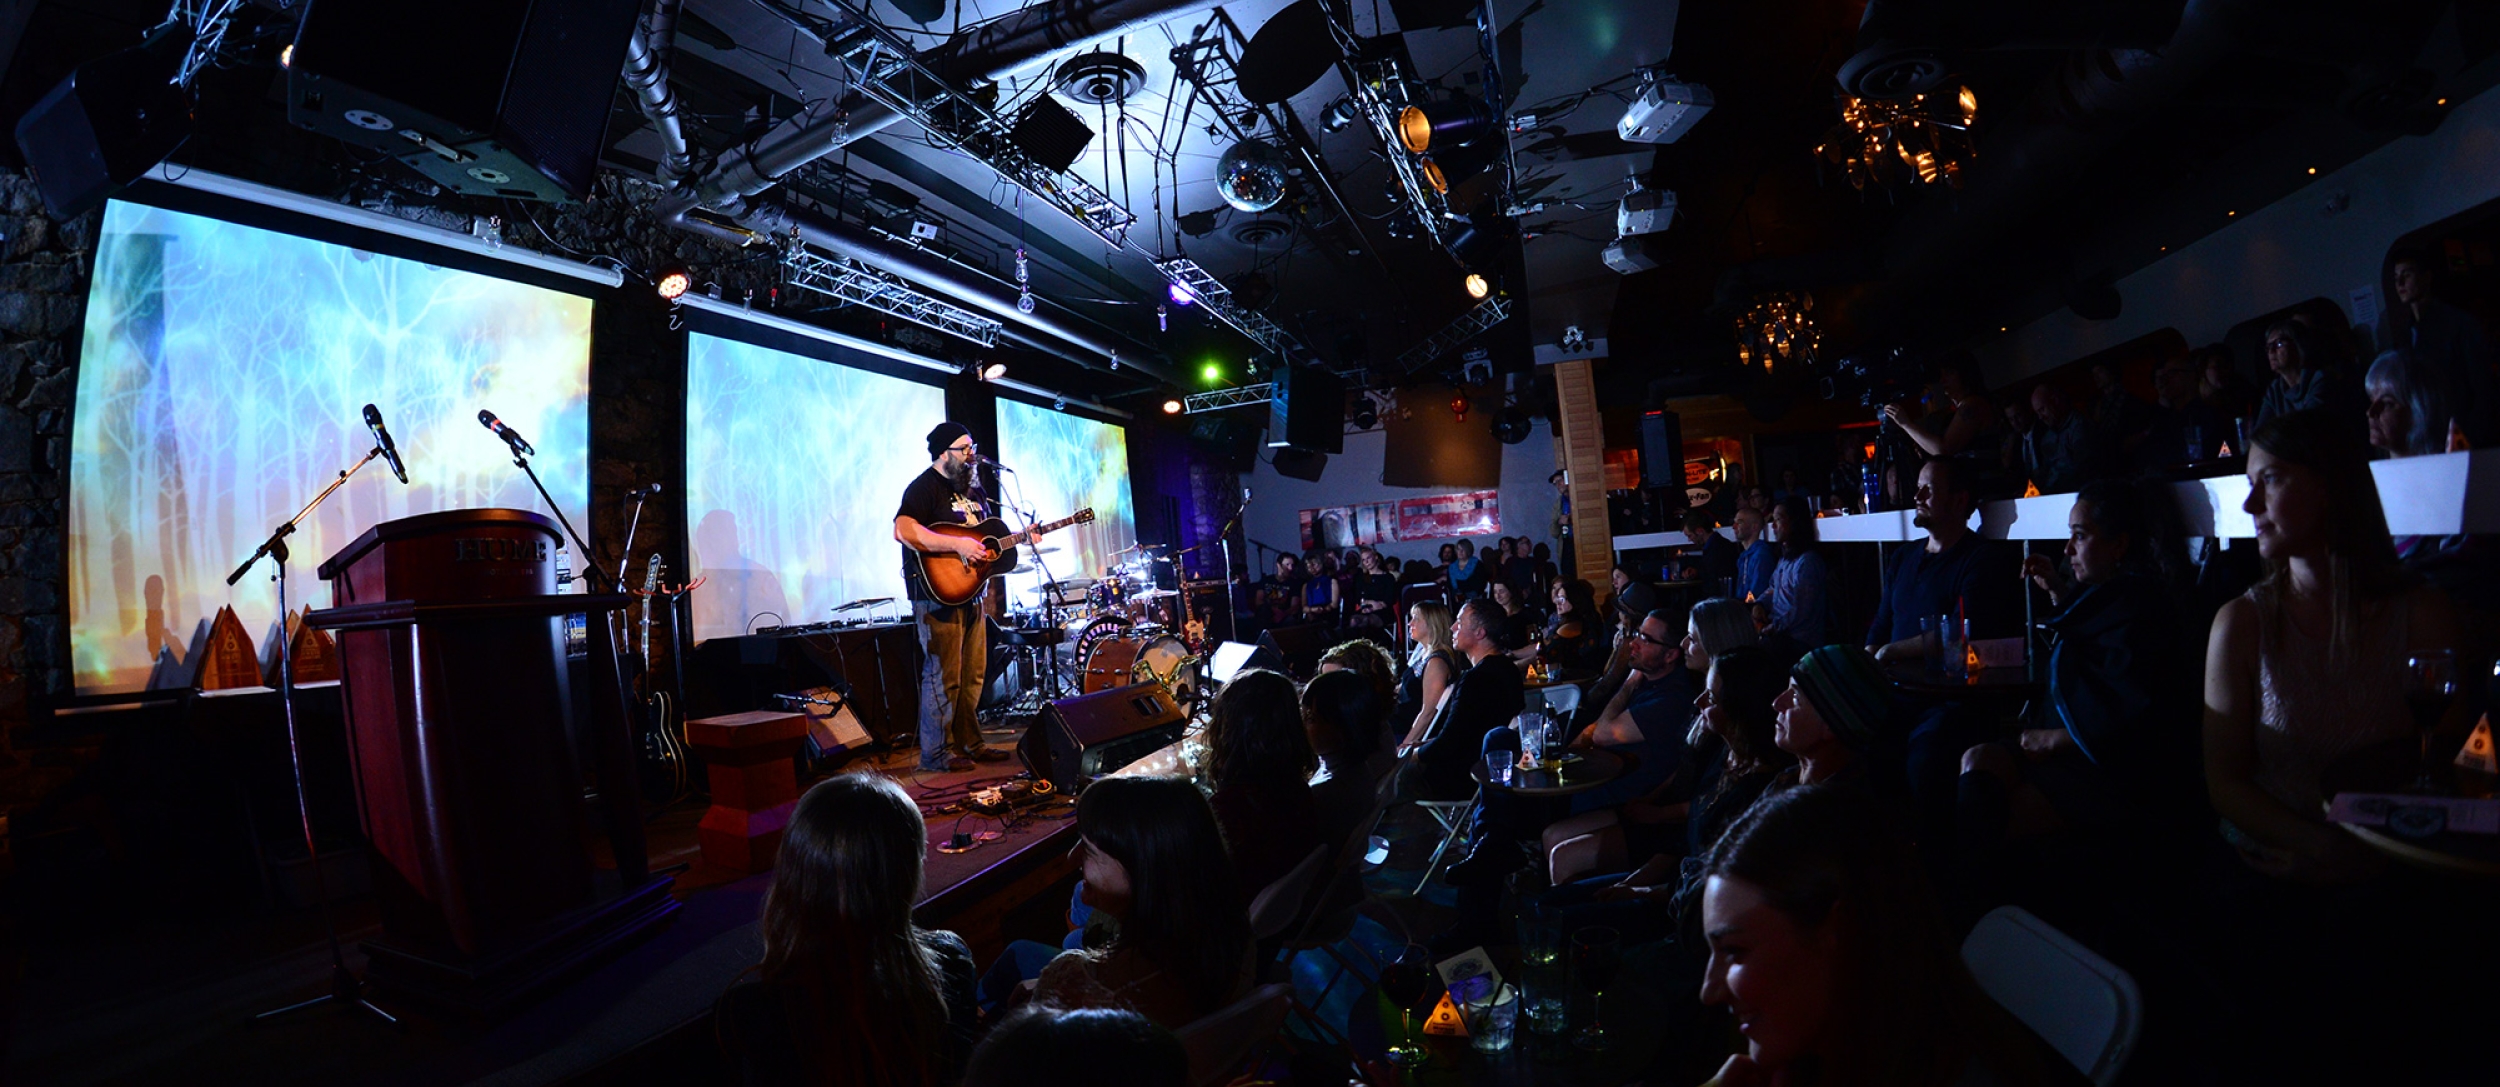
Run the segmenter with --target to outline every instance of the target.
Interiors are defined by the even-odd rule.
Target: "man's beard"
[[[1913,517],[1913,526],[1922,529],[1929,529],[1932,525],[1932,521],[1928,514],[1924,513],[1916,513]]]
[[[941,475],[953,482],[964,482],[970,477],[971,467],[969,461],[959,463],[944,463],[940,469]]]

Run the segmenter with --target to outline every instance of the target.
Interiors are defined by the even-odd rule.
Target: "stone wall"
[[[19,750],[31,710],[71,694],[65,591],[68,434],[87,289],[100,212],[63,224],[45,214],[36,186],[22,174],[0,171],[0,812],[15,810],[60,785],[92,753],[76,750]],[[534,208],[521,220],[501,222],[504,244],[576,260],[613,259],[628,270],[624,286],[596,292],[591,379],[592,485],[590,523],[578,525],[613,574],[634,488],[657,481],[667,489],[650,506],[637,534],[631,583],[641,580],[640,559],[656,548],[671,559],[670,581],[682,581],[683,525],[672,512],[682,503],[682,351],[647,277],[666,264],[689,266],[698,283],[719,283],[724,299],[768,302],[776,267],[766,254],[748,253],[659,227],[650,212],[658,194],[647,185],[610,177],[583,203],[563,208]],[[363,207],[458,231],[477,224],[456,208],[399,203],[380,189]]]

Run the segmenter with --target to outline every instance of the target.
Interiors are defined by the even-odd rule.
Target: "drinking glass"
[[[1563,1032],[1567,1015],[1567,967],[1563,954],[1565,944],[1560,926],[1551,918],[1532,911],[1522,915],[1519,922],[1520,936],[1522,1006],[1530,1031],[1542,1036],[1552,1036]]]
[[[2408,790],[2415,793],[2434,793],[2438,788],[2434,780],[2431,750],[2433,734],[2458,690],[2455,655],[2450,650],[2419,652],[2408,657],[2405,665],[2404,696],[2419,735],[2420,751],[2417,777]]]
[[[1427,1016],[1443,990],[1426,949],[1411,944],[1398,958],[1385,965],[1380,976],[1380,987],[1383,994],[1397,1004],[1401,1014],[1401,1036],[1384,1054],[1392,1064],[1405,1068],[1423,1063],[1428,1056],[1414,1029],[1414,1010],[1421,1003]]]
[[[1519,989],[1505,983],[1496,990],[1481,995],[1468,1003],[1463,1011],[1472,1046],[1477,1052],[1496,1053],[1509,1049],[1512,1043],[1520,1002]]]
[[[1620,934],[1616,929],[1606,926],[1587,926],[1572,934],[1571,965],[1579,985],[1589,991],[1591,998],[1591,1019],[1574,1035],[1574,1043],[1582,1049],[1600,1050],[1605,1048],[1609,1041],[1603,1021],[1603,993],[1610,987],[1620,961]]]

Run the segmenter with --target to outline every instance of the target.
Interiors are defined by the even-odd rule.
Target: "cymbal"
[[[887,596],[878,598],[866,598],[855,600],[831,609],[836,613],[878,606],[890,603],[895,599]]]
[[[1028,554],[1042,556],[1060,553],[1062,549],[1056,546],[1044,547],[1027,544],[1025,548]]]
[[[1046,583],[1039,587],[1042,591],[1080,591],[1092,589],[1099,583],[1096,579],[1086,578],[1072,578],[1054,582]]]
[[[1130,595],[1132,600],[1147,600],[1169,598],[1177,596],[1177,590],[1163,590],[1159,589],[1138,592]]]

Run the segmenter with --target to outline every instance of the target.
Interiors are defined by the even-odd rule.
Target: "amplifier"
[[[1179,740],[1187,718],[1164,685],[1152,681],[1049,702],[1018,745],[1018,755],[1034,776],[1071,795],[1093,779],[1116,770]]]

